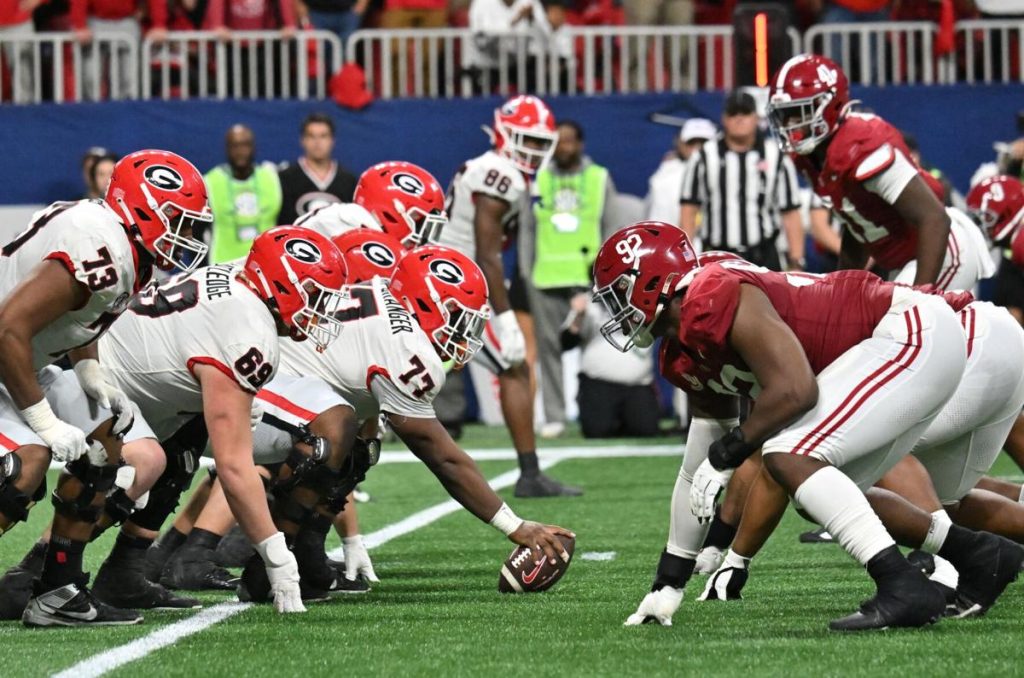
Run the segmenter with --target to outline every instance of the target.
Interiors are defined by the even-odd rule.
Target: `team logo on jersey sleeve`
[[[378,242],[368,242],[363,244],[361,249],[365,258],[379,267],[386,268],[393,266],[396,262],[396,258],[392,250],[383,244]]]
[[[143,176],[148,183],[161,190],[168,191],[174,191],[179,190],[183,187],[184,183],[182,176],[174,169],[165,165],[153,165],[145,169]]]
[[[453,261],[441,258],[432,260],[429,265],[429,269],[432,274],[443,282],[452,285],[460,285],[465,279],[465,275],[461,268]]]
[[[424,195],[425,187],[421,180],[413,175],[408,173],[397,173],[392,178],[392,183],[404,192],[416,196]]]
[[[297,260],[307,264],[314,264],[320,261],[322,257],[320,249],[311,241],[299,238],[293,238],[286,242],[285,247],[286,253]]]

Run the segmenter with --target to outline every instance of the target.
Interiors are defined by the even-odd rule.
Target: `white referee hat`
[[[687,120],[683,125],[680,132],[680,139],[685,143],[698,139],[711,139],[715,137],[717,133],[716,127],[710,120],[702,118],[692,118]]]

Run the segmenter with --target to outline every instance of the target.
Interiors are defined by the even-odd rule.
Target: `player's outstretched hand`
[[[694,474],[689,498],[691,513],[701,522],[710,521],[714,516],[716,506],[721,493],[727,485],[734,471],[729,469],[719,471],[712,466],[709,460],[705,459]]]
[[[300,579],[297,563],[293,554],[287,547],[284,536],[280,531],[255,546],[265,564],[275,608],[279,613],[294,613],[307,611],[302,602],[299,584]]]
[[[370,582],[380,582],[379,578],[375,574],[371,560],[360,535],[343,538],[343,545],[346,579],[353,581],[361,574]]]
[[[647,594],[638,606],[637,611],[628,617],[624,625],[637,625],[649,623],[657,623],[663,626],[671,626],[673,616],[678,609],[683,599],[683,590],[668,585]]]
[[[543,556],[548,558],[551,564],[556,564],[560,559],[566,563],[570,556],[557,536],[561,535],[574,539],[576,534],[564,528],[551,525],[545,525],[531,521],[524,521],[516,530],[509,535],[509,539],[515,543],[533,549],[535,557],[539,559]]]

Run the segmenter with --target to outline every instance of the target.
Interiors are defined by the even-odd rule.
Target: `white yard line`
[[[143,658],[186,637],[196,634],[251,607],[252,603],[224,602],[203,610],[193,616],[160,628],[147,635],[123,645],[110,649],[88,658],[56,674],[52,678],[96,678],[129,663]],[[682,445],[645,446],[571,447],[549,449],[540,454],[539,468],[546,469],[566,459],[590,458],[651,457],[681,455]],[[402,520],[364,536],[364,544],[371,549],[422,528],[463,508],[454,500],[449,500],[413,514]],[[468,450],[476,460],[510,460],[516,457],[513,449]],[[494,489],[499,490],[512,486],[518,477],[518,469],[494,477],[488,484]],[[418,461],[412,453],[393,451],[382,454],[381,463],[403,463]],[[340,547],[329,554],[333,558],[339,557],[344,553]]]

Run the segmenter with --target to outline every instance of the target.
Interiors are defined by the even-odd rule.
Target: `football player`
[[[517,452],[521,475],[515,487],[516,497],[574,496],[582,493],[580,489],[562,484],[540,472],[537,461],[533,414],[533,399],[527,364],[525,338],[510,304],[505,282],[502,253],[507,237],[514,236],[521,214],[530,207],[528,185],[531,178],[553,153],[557,137],[554,116],[544,102],[534,96],[516,96],[495,110],[491,150],[466,162],[458,171],[449,185],[446,205],[450,221],[441,234],[441,244],[455,249],[472,258],[484,273],[490,292],[490,303],[495,313],[484,334],[484,344],[477,356],[476,361],[498,377],[502,412]]]
[[[839,269],[865,269],[870,257],[879,266],[892,272],[896,281],[917,285],[933,284],[940,289],[971,289],[979,279],[990,277],[994,272],[983,238],[971,221],[958,209],[944,208],[938,196],[944,192],[939,181],[914,163],[899,131],[878,116],[852,112],[847,79],[840,67],[824,56],[803,54],[792,57],[782,67],[771,84],[768,108],[770,123],[783,149],[789,152],[817,195],[844,223],[839,260]]]
[[[876,595],[847,617],[831,622],[830,629],[851,631],[897,626],[922,626],[935,621],[945,608],[945,598],[900,552],[860,488],[869,486],[907,454],[954,392],[966,365],[966,342],[957,317],[944,298],[888,283],[865,271],[843,271],[825,276],[774,273],[736,261],[700,266],[687,236],[669,224],[642,222],[618,231],[602,246],[595,263],[595,294],[612,314],[602,333],[622,351],[667,336],[661,356],[662,373],[691,395],[695,413],[673,499],[668,546],[661,556],[654,585],[626,624],[656,621],[667,625],[679,605],[718,496],[736,467],[761,447],[765,468],[805,512],[831,532],[847,552],[865,566],[877,585]],[[984,608],[992,604],[1024,561],[1024,549],[1000,537],[948,525],[891,493],[883,498],[886,515],[893,515],[893,533],[916,548],[927,544],[969,576],[960,581],[960,594]],[[747,420],[737,426],[737,399],[745,395],[756,402]]]
[[[390,161],[377,164],[364,171],[357,183],[352,203],[326,205],[315,210],[297,220],[296,225],[314,229],[328,237],[334,238],[352,229],[366,228],[384,232],[398,240],[407,248],[436,243],[448,217],[444,210],[444,194],[437,180],[426,170],[410,162]]]
[[[38,572],[39,614],[27,620],[31,623],[133,623],[139,619],[96,602],[86,586],[80,565],[97,511],[110,491],[112,504],[130,510],[160,472],[161,457],[153,454],[123,455],[136,471],[134,482],[120,475],[122,488],[114,489],[115,473],[122,460],[120,446],[100,435],[105,432],[121,438],[132,427],[134,412],[129,398],[97,360],[97,341],[127,307],[129,300],[150,277],[154,265],[164,270],[195,267],[207,248],[191,236],[194,227],[211,221],[204,181],[194,166],[182,157],[166,151],[146,150],[128,155],[116,164],[104,199],[56,203],[34,215],[29,227],[3,248],[0,263],[0,445],[5,448],[0,456],[0,533],[26,517],[29,507],[45,495],[45,475],[50,459],[70,463],[52,497],[57,511],[49,547],[41,543],[34,549],[36,570],[20,578],[26,585]],[[42,369],[65,356],[72,361],[77,382],[55,368]],[[81,460],[91,438],[104,443],[108,449]],[[96,426],[113,412],[113,426],[99,430]],[[5,613],[22,614],[12,606]]]

